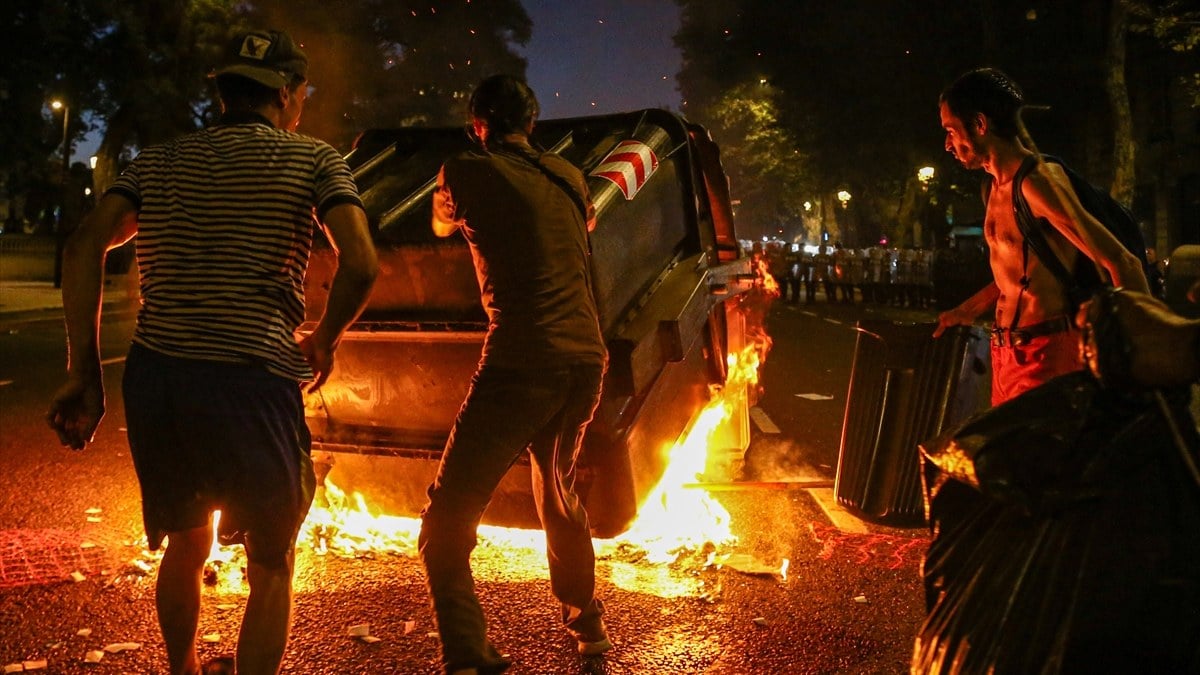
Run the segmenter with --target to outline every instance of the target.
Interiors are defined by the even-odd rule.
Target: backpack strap
[[[1024,179],[1041,161],[1037,155],[1031,155],[1025,159],[1013,178],[1012,195],[1014,214],[1018,226],[1023,236],[1026,248],[1032,249],[1042,263],[1055,277],[1068,292],[1075,288],[1075,281],[1060,259],[1051,248],[1043,230],[1042,220],[1034,217],[1021,189]]]
[[[1011,187],[1014,218],[1023,238],[1022,249],[1022,276],[1020,280],[1020,291],[1016,301],[1016,308],[1009,327],[1010,331],[1018,329],[1021,310],[1021,298],[1029,287],[1028,269],[1029,253],[1031,249],[1064,288],[1065,295],[1069,299],[1076,283],[1061,261],[1051,248],[1039,222],[1033,215],[1022,193],[1022,184],[1026,176],[1034,170],[1040,161],[1062,161],[1052,157],[1033,154],[1024,159],[1014,176]],[[991,175],[985,173],[981,186],[981,195],[986,209],[994,179]]]

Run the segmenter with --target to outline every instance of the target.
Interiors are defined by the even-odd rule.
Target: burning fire
[[[244,556],[241,547],[229,546],[221,546],[216,535],[221,517],[221,510],[215,510],[213,516],[213,542],[210,548],[209,556],[204,569],[204,580],[207,585],[216,587],[219,592],[230,593],[236,593],[242,590],[244,578],[244,571],[243,566]]]
[[[665,473],[639,509],[637,519],[625,533],[615,539],[594,541],[598,557],[611,559],[612,580],[616,585],[669,597],[698,593],[705,583],[694,578],[682,579],[673,574],[672,567],[699,569],[710,567],[737,542],[728,511],[705,490],[694,488],[706,473],[710,440],[733,413],[748,406],[748,393],[758,380],[758,370],[771,344],[761,326],[747,326],[748,347],[729,355],[726,384],[712,387],[710,401],[698,414],[675,445],[662,449],[667,459]],[[355,493],[348,495],[326,478],[302,527],[299,542],[320,556],[330,553],[353,557],[387,554],[415,555],[420,519],[373,513],[363,495]],[[520,577],[543,578],[547,575],[544,531],[482,526],[478,530],[480,548],[499,547],[512,562],[505,571],[505,580],[514,581]],[[233,553],[214,544],[212,558],[223,588],[238,588],[241,583],[239,567],[230,563]],[[757,261],[755,270],[765,291],[770,294],[775,284],[762,261]],[[651,566],[624,564],[628,560],[645,560]],[[779,573],[785,578],[788,564],[785,559]]]
[[[772,297],[779,297],[781,294],[781,290],[773,275],[769,273],[768,263],[764,256],[756,256],[752,260],[757,285],[761,285],[763,291],[768,295]]]
[[[723,387],[714,387],[710,401],[698,415],[680,441],[667,450],[668,462],[662,478],[639,509],[637,519],[626,532],[610,542],[600,542],[604,548],[623,545],[644,551],[649,562],[660,564],[676,562],[682,555],[708,549],[705,564],[710,564],[719,548],[736,544],[737,540],[731,529],[729,512],[705,491],[683,487],[699,481],[706,471],[710,436],[740,407],[744,406],[747,388],[757,382],[757,373],[760,362],[760,345],[755,344],[728,356],[728,379]]]

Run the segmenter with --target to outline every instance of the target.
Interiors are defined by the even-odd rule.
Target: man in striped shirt
[[[56,392],[47,417],[63,444],[80,450],[91,440],[105,410],[98,341],[104,255],[136,235],[141,304],[123,383],[129,443],[142,493],[144,524],[152,551],[169,539],[157,578],[157,609],[172,674],[220,672],[200,665],[195,645],[203,567],[211,546],[212,510],[221,509],[220,539],[245,544],[250,589],[236,656],[238,673],[277,673],[290,629],[291,585],[295,538],[311,502],[314,480],[301,394],[302,382],[312,391],[328,378],[339,338],[364,307],[379,266],[361,201],[345,161],[329,144],[295,133],[307,93],[307,57],[285,32],[257,31],[236,37],[216,78],[224,112],[217,125],[163,145],[146,148],[108,191],[69,242],[65,254],[63,293],[69,346],[68,381]],[[314,212],[340,259],[325,311],[312,334],[299,339],[294,334],[304,315],[303,281],[314,234]]]

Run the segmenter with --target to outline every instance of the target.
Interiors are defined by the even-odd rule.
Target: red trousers
[[[991,353],[993,376],[991,402],[994,407],[1058,376],[1083,369],[1084,365],[1080,351],[1079,335],[1077,331],[1068,330],[1058,333],[1032,338],[1027,344],[1013,346],[992,344]]]

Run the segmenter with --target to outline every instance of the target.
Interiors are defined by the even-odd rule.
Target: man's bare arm
[[[379,270],[377,255],[370,233],[366,215],[358,205],[343,204],[330,208],[323,224],[331,244],[337,253],[337,267],[323,314],[314,331],[302,340],[300,346],[314,372],[314,380],[308,391],[314,391],[325,383],[333,367],[333,355],[344,332],[365,307]]]
[[[67,337],[68,361],[68,378],[53,397],[46,419],[64,445],[81,450],[92,438],[104,414],[105,404],[99,348],[99,332],[104,266],[107,251],[128,241],[137,232],[137,207],[127,198],[114,192],[103,197],[97,206],[84,218],[79,227],[67,242],[63,255],[62,293]]]
[[[1106,228],[1082,207],[1076,194],[1069,187],[1069,181],[1056,165],[1047,164],[1044,169],[1062,174],[1053,178],[1041,171],[1033,172],[1022,184],[1022,193],[1034,216],[1045,218],[1073,245],[1104,271],[1111,278],[1113,285],[1138,292],[1149,293],[1149,285],[1139,260]]]
[[[971,325],[977,318],[995,307],[1000,295],[999,286],[994,281],[957,306],[938,315],[938,325],[932,337],[939,337],[947,328],[958,325]]]

